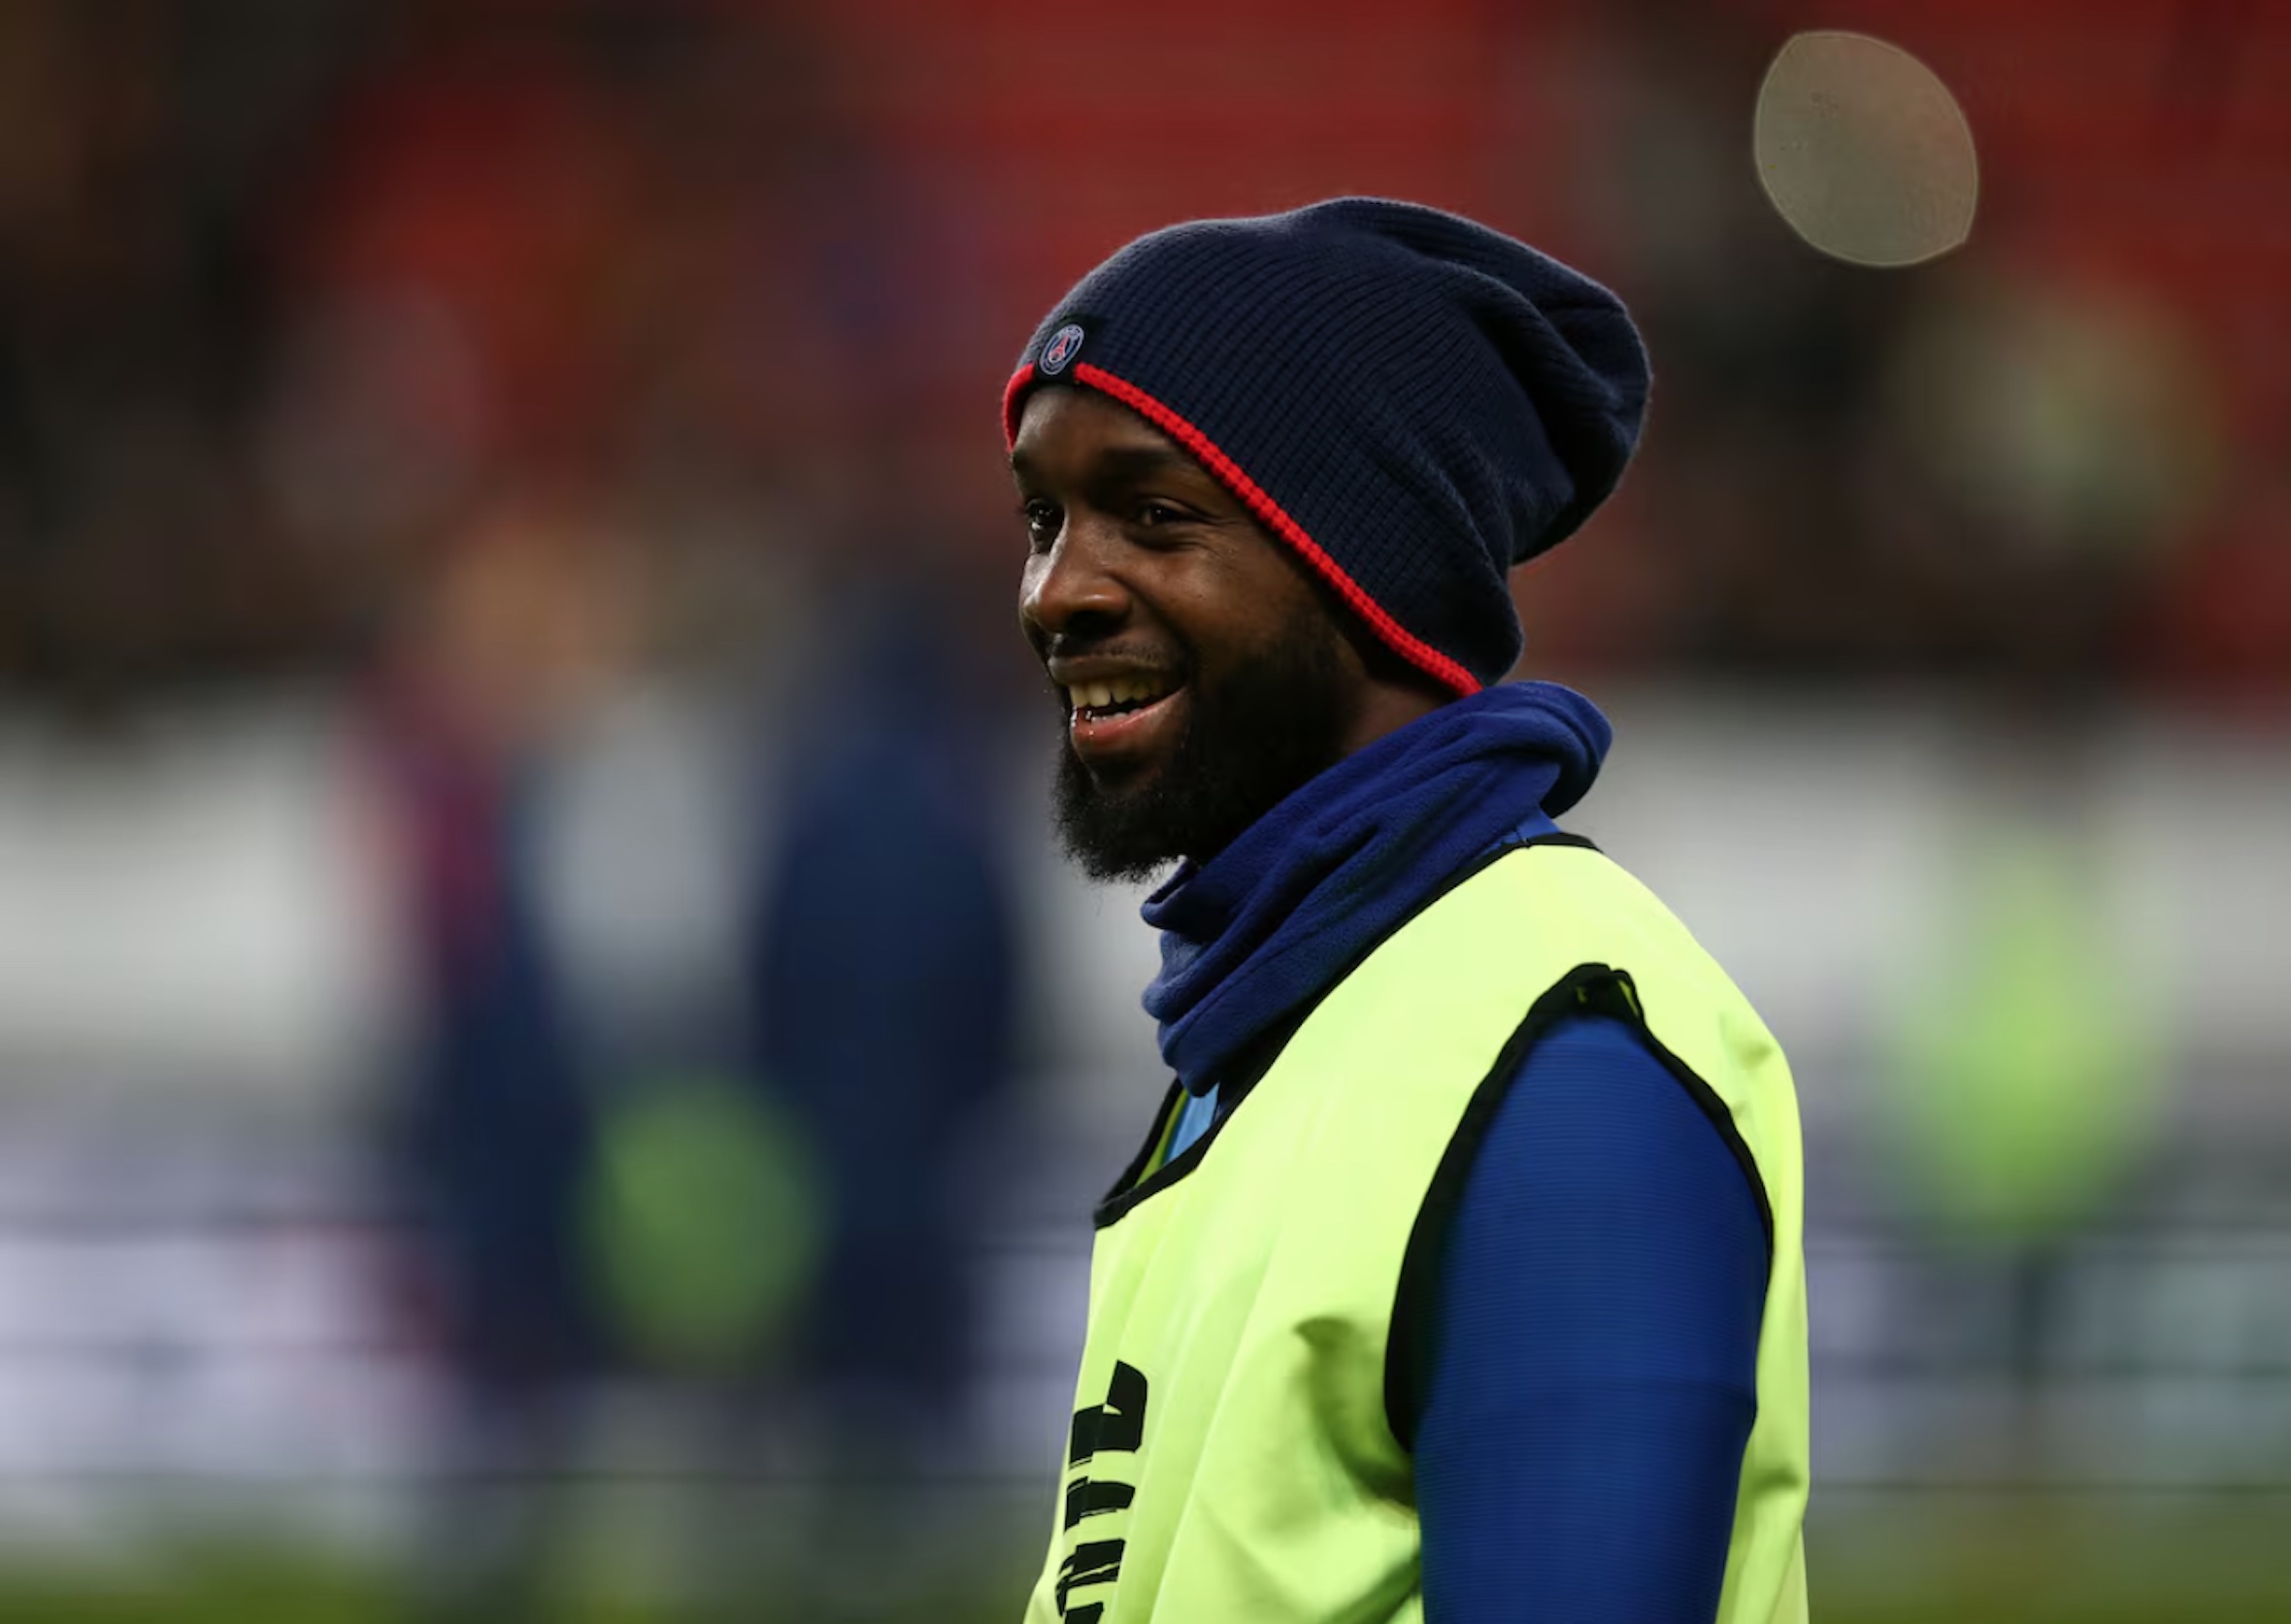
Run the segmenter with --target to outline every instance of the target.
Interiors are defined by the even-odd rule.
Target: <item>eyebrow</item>
[[[1135,481],[1175,471],[1189,473],[1208,479],[1210,474],[1195,459],[1173,447],[1146,446],[1109,447],[1095,455],[1088,472],[1092,481]],[[1029,462],[1022,451],[1013,450],[1009,460],[1013,473],[1023,474],[1029,471]]]

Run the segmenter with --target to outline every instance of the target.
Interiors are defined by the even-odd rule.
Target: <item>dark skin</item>
[[[1369,639],[1288,547],[1275,539],[1237,498],[1171,440],[1127,408],[1090,390],[1057,385],[1038,390],[1025,405],[1011,459],[1030,541],[1019,604],[1021,627],[1061,693],[1071,684],[1138,682],[1168,696],[1117,725],[1098,726],[1089,712],[1070,721],[1070,746],[1099,797],[1137,799],[1168,769],[1202,710],[1276,667],[1310,674],[1312,725],[1324,735],[1268,789],[1284,793],[1322,768],[1432,711],[1453,696]],[[1183,845],[1163,855],[1212,855]],[[1200,766],[1213,774],[1231,765],[1212,758]]]

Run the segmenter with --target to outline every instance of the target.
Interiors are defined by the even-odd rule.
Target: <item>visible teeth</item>
[[[1067,692],[1074,709],[1102,709],[1112,705],[1149,701],[1159,698],[1165,690],[1148,678],[1124,678],[1106,682],[1070,684]]]

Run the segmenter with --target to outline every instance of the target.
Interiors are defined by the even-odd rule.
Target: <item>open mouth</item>
[[[1117,699],[1103,705],[1093,704],[1074,708],[1087,718],[1095,720],[1131,713],[1155,702],[1152,698]]]
[[[1151,707],[1174,691],[1178,684],[1168,679],[1152,676],[1124,676],[1107,680],[1067,684],[1065,689],[1070,709],[1078,719],[1099,720],[1133,713]]]
[[[1182,687],[1164,679],[1139,676],[1107,681],[1068,684],[1071,743],[1079,755],[1094,766],[1142,757],[1159,746],[1179,707]]]

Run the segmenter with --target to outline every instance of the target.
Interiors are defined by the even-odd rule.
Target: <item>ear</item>
[[[1426,712],[1456,697],[1452,690],[1400,655],[1370,630],[1329,591],[1323,587],[1318,593],[1324,609],[1338,628],[1358,666],[1365,685],[1399,701],[1422,701]]]

